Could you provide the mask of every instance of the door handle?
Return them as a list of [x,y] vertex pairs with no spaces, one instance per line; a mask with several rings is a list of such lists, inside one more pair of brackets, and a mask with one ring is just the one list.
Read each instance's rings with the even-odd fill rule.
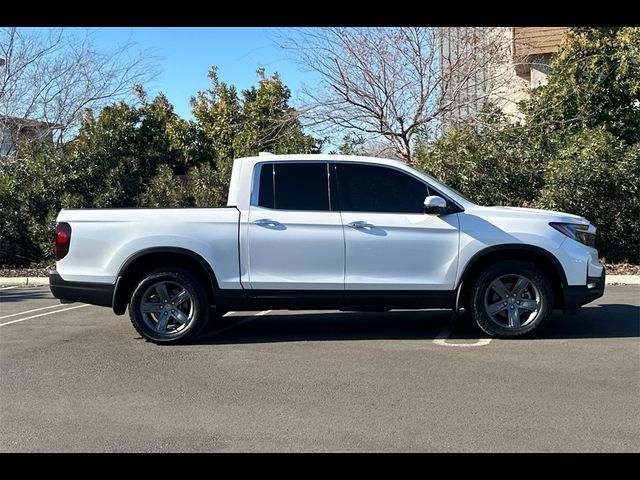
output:
[[269,219],[259,219],[252,222],[252,223],[256,225],[265,226],[270,226],[274,227],[282,225],[281,224],[281,223],[277,221]]
[[370,229],[375,228],[375,225],[369,223],[364,221],[355,221],[350,223],[349,222],[348,226],[355,229]]

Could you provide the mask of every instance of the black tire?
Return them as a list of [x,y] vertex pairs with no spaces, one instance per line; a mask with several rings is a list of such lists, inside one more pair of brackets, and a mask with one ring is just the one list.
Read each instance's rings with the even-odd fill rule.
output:
[[547,277],[533,263],[521,261],[501,261],[485,268],[473,281],[470,292],[471,314],[477,325],[490,336],[497,338],[512,338],[530,336],[534,333],[539,334],[551,318],[554,303],[553,290]]
[[462,324],[470,324],[474,323],[474,320],[468,308],[464,308],[457,312],[458,321]]
[[[132,324],[136,330],[145,340],[158,344],[175,344],[186,343],[197,337],[209,321],[209,305],[207,293],[196,277],[186,270],[175,267],[166,267],[150,271],[141,278],[134,290],[129,303],[129,314]],[[159,289],[167,293],[161,294]],[[148,311],[143,313],[143,307]]]

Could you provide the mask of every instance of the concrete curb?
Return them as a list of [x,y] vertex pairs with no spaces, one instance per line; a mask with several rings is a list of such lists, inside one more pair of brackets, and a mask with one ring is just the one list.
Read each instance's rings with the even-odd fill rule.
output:
[[[0,287],[13,286],[49,286],[49,279],[46,277],[0,277]],[[606,285],[640,285],[640,275],[608,275],[606,278]]]
[[606,285],[640,285],[640,275],[608,275],[606,278]]
[[0,287],[7,286],[49,286],[49,281],[48,277],[0,277]]

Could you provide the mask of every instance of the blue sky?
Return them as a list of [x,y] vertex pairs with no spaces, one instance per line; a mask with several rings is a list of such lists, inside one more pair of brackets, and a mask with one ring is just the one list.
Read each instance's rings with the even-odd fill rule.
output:
[[313,82],[314,76],[290,58],[291,54],[277,46],[273,39],[280,30],[274,28],[256,27],[106,27],[92,29],[96,45],[107,50],[119,44],[134,42],[138,50],[149,51],[158,57],[156,63],[161,73],[152,84],[146,85],[148,95],[163,92],[174,106],[176,113],[184,118],[190,118],[189,97],[211,85],[206,73],[212,65],[218,65],[220,79],[241,89],[249,87],[257,82],[256,69],[264,66],[267,76],[279,71],[284,82],[291,90],[293,105],[303,82],[309,84]]

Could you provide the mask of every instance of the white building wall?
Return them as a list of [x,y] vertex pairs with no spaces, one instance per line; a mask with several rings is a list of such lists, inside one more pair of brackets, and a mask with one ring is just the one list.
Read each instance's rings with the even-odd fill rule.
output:
[[551,54],[547,54],[543,55],[539,55],[532,59],[530,75],[530,88],[535,88],[541,86],[546,85],[548,81],[548,77],[551,71]]
[[[515,32],[513,27],[484,28],[498,51],[493,53],[488,68],[479,71],[463,89],[453,107],[443,118],[443,129],[465,119],[473,120],[484,104],[488,102],[499,107],[512,122],[524,119],[518,104],[528,98],[532,89],[546,84],[551,70],[551,53],[528,55],[516,55]],[[467,27],[456,27],[449,29],[444,29],[445,33],[442,48],[443,55],[448,53],[459,37],[456,32],[482,29]],[[449,99],[445,93],[443,100],[448,101]],[[446,69],[446,63],[442,63],[442,68]]]
[[491,74],[495,81],[495,87],[489,97],[491,102],[497,105],[511,120],[516,121],[521,119],[523,115],[519,112],[518,103],[528,97],[530,88],[530,80],[529,75],[518,75],[514,58],[514,40],[512,27],[503,27],[500,32],[496,32],[508,53],[502,57],[504,62],[494,63]]

